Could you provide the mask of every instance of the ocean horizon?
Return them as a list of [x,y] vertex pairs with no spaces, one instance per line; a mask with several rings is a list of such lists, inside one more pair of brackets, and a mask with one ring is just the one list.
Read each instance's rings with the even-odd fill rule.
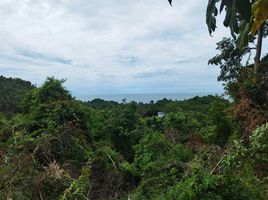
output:
[[85,95],[79,98],[80,99],[84,101],[91,101],[94,99],[101,99],[109,101],[113,101],[121,103],[124,98],[127,102],[136,101],[134,102],[150,103],[148,102],[153,101],[155,102],[164,99],[164,98],[172,100],[184,100],[192,98],[196,96],[200,96],[215,95],[223,95],[219,93],[214,92],[216,93],[155,93],[149,94],[151,93],[142,93],[122,94],[113,94]]

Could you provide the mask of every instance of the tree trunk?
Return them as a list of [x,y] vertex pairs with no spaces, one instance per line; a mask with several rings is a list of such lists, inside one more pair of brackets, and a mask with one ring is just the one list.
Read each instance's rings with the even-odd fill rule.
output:
[[254,72],[255,80],[258,84],[259,75],[260,71],[259,69],[259,65],[261,57],[262,43],[263,39],[263,35],[264,23],[263,23],[260,28],[258,32],[257,41],[256,51],[256,55],[254,59],[255,63],[254,64]]

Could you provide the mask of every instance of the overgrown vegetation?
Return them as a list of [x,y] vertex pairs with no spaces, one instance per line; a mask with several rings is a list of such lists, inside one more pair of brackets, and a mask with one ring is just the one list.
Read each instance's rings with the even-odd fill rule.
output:
[[28,81],[26,81],[16,78],[17,79],[7,78],[0,76],[0,112],[4,113],[8,115],[20,112],[22,111],[22,103],[23,95],[29,91],[35,87]]
[[[11,113],[3,110],[0,119],[0,199],[139,199],[180,199],[184,200],[193,199],[267,199],[267,164],[268,160],[267,143],[268,128],[266,124],[256,129],[251,135],[248,142],[240,139],[243,135],[243,125],[229,110],[236,105],[221,97],[215,96],[195,97],[191,99],[182,101],[175,101],[164,99],[158,102],[142,103],[119,103],[100,100],[94,100],[90,102],[82,102],[76,99],[62,86],[63,80],[48,78],[41,87],[32,89],[28,92],[24,92],[22,102],[17,101],[17,106],[22,108],[21,112]],[[156,115],[160,111],[165,112],[166,116],[161,118]],[[18,80],[10,78],[10,82]]]
[[[58,80],[52,77],[48,78],[41,87],[36,88],[29,82],[0,76],[0,199],[13,199],[26,200],[30,199],[51,200],[57,199],[64,200],[102,199],[137,200],[149,199],[156,200],[264,200],[268,199],[268,71],[268,56],[261,58],[262,40],[267,34],[267,16],[268,0],[243,1],[209,0],[207,11],[207,25],[211,34],[216,28],[216,17],[219,11],[226,10],[224,25],[230,28],[233,39],[225,38],[216,45],[220,53],[211,59],[208,63],[220,66],[221,72],[218,80],[223,81],[230,101],[218,96],[195,97],[184,101],[174,101],[166,99],[148,103],[127,102],[120,103],[98,99],[88,102],[82,102],[74,98],[63,86],[64,80]],[[255,62],[251,65],[242,63],[243,57],[252,52],[249,44],[255,41],[256,32],[258,31]],[[156,114],[161,111],[167,114],[162,118]]]

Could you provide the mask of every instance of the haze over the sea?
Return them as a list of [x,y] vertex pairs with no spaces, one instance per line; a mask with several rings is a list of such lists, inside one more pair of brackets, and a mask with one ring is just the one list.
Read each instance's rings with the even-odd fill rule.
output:
[[93,95],[85,96],[81,97],[81,100],[88,101],[90,101],[96,99],[101,99],[109,101],[115,101],[120,103],[124,101],[123,100],[127,102],[135,101],[136,102],[149,103],[152,101],[156,102],[163,99],[174,100],[185,100],[197,96],[216,95],[223,95],[214,93],[213,94],[203,93],[164,93],[154,94],[146,93],[148,94],[143,93],[145,94],[111,94]]

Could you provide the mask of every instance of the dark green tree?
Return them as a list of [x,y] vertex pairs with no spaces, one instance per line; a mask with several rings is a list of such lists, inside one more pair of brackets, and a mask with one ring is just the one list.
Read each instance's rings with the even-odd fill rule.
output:
[[22,80],[17,78],[6,78],[2,76],[0,76],[0,112],[10,115],[21,112],[23,107],[22,104],[24,96],[30,91],[35,88],[31,83],[32,82]]

